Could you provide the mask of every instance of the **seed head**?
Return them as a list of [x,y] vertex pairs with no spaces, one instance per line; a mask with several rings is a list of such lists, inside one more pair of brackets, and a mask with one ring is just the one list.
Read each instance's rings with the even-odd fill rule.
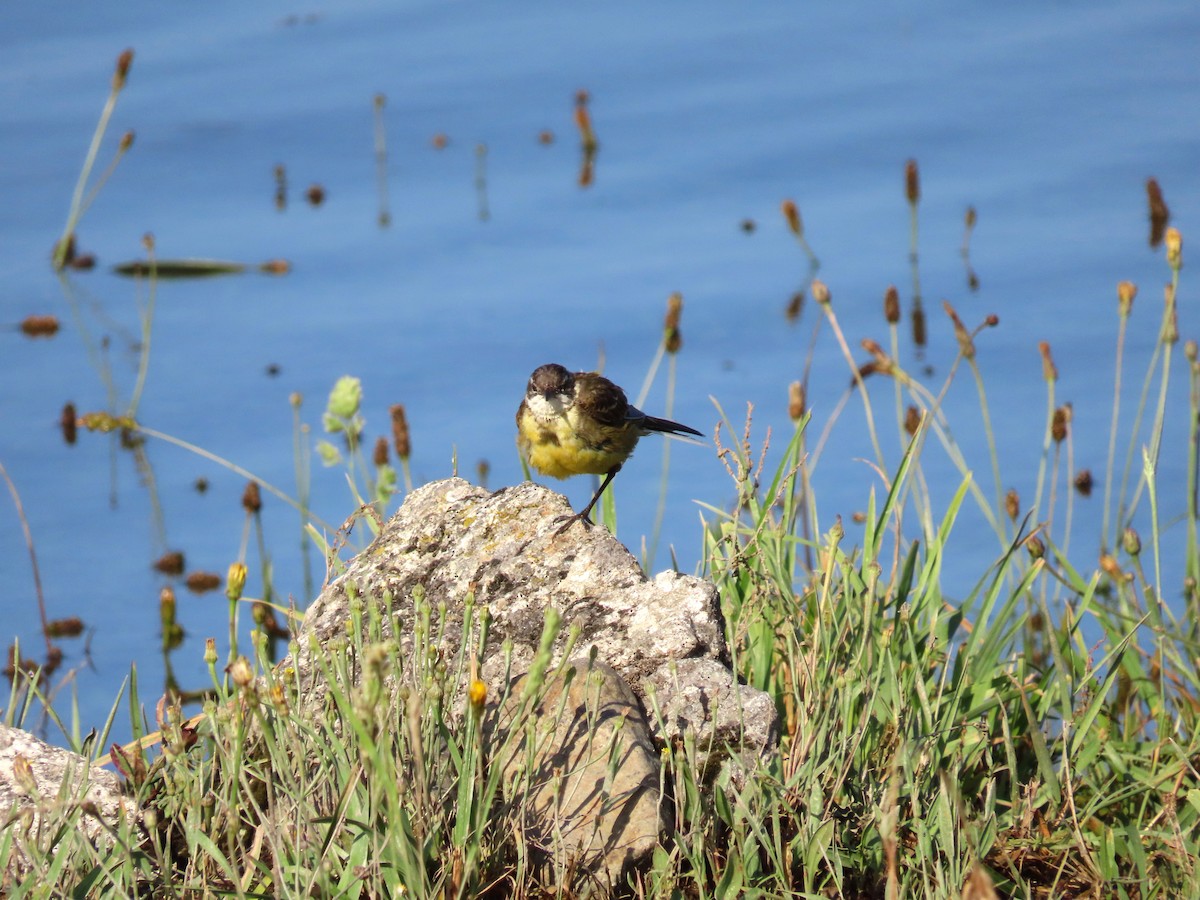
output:
[[204,593],[214,590],[220,586],[221,580],[219,575],[211,572],[197,571],[189,574],[186,579],[185,583],[188,589],[194,593]]
[[393,443],[397,456],[402,460],[408,460],[411,454],[411,442],[409,428],[406,418],[405,407],[401,404],[395,404],[390,407],[390,413],[392,424]]
[[1055,410],[1052,417],[1051,430],[1051,436],[1056,443],[1061,443],[1067,436],[1069,432],[1069,425],[1071,418],[1071,407],[1067,404]]
[[75,616],[48,621],[44,630],[45,636],[52,638],[75,637],[81,634],[84,628],[83,620]]
[[50,315],[29,315],[20,324],[20,329],[27,337],[50,337],[56,334],[61,326],[56,316]]
[[811,293],[814,300],[819,304],[823,306],[828,306],[831,299],[829,290],[825,283],[818,279],[814,279],[811,285]]
[[1081,469],[1074,479],[1074,485],[1079,494],[1084,497],[1090,497],[1094,483],[1092,474],[1090,469]]
[[184,554],[180,551],[169,551],[158,558],[153,564],[153,568],[163,574],[171,576],[177,576],[183,573],[185,566],[185,561]]
[[112,88],[114,92],[121,90],[125,85],[135,52],[130,48],[123,51],[117,59],[112,84]]
[[920,411],[915,405],[909,405],[906,410],[904,424],[904,428],[906,432],[910,437],[915,436],[920,426],[922,418]]
[[1044,379],[1049,382],[1053,382],[1057,380],[1058,376],[1057,370],[1052,357],[1050,345],[1047,341],[1042,341],[1037,345],[1042,358],[1043,372]]
[[893,285],[889,285],[885,292],[884,299],[884,310],[885,320],[890,324],[896,324],[900,319],[901,314],[899,297],[897,288]]
[[680,323],[683,305],[682,295],[678,292],[674,292],[668,297],[667,310],[664,321],[664,350],[668,353],[673,354],[678,352],[682,345],[682,339],[680,329]]
[[911,316],[912,334],[914,344],[918,347],[922,347],[926,346],[927,339],[926,318],[923,307],[914,304]]
[[949,302],[944,300],[942,306],[952,321],[956,338],[960,348],[960,352],[965,359],[972,359],[975,355],[975,349],[971,335],[965,327],[960,318]]
[[1147,179],[1146,186],[1149,209],[1150,226],[1150,247],[1157,247],[1162,243],[1166,227],[1170,217],[1169,209],[1166,204],[1160,187],[1156,179],[1152,177]]
[[1042,559],[1045,554],[1045,544],[1037,535],[1033,535],[1025,540],[1026,548],[1032,560]]
[[914,158],[907,161],[905,168],[905,189],[906,197],[910,205],[914,206],[919,202],[920,194],[919,174],[917,161]]
[[389,451],[387,439],[381,435],[375,442],[373,454],[373,462],[377,469],[387,465],[389,460]]
[[789,301],[785,311],[785,316],[789,322],[795,322],[799,317],[801,313],[805,296],[803,290],[794,293]]
[[785,199],[781,204],[781,209],[790,230],[796,237],[803,237],[803,225],[797,205],[792,199]]
[[806,409],[806,392],[803,384],[799,381],[794,381],[790,383],[788,393],[789,398],[788,407],[788,414],[794,423],[798,423],[804,416]]
[[1015,523],[1020,513],[1020,504],[1018,492],[1011,487],[1007,492],[1005,498],[1005,510],[1011,521]]
[[73,403],[68,402],[64,406],[60,415],[60,426],[63,436],[64,442],[69,445],[75,445],[77,438],[77,412]]
[[244,509],[251,514],[257,514],[262,509],[262,503],[261,492],[258,483],[254,481],[249,481],[246,486],[243,493],[241,502]]

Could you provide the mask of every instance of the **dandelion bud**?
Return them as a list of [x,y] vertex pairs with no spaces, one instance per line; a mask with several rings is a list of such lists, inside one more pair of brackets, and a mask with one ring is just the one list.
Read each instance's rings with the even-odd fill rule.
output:
[[232,601],[237,601],[242,595],[246,580],[247,574],[247,568],[245,564],[241,562],[236,562],[231,564],[228,570],[226,592],[227,597]]
[[1018,492],[1014,489],[1010,488],[1006,494],[1004,504],[1005,510],[1011,521],[1015,523],[1020,513],[1020,504]]
[[406,418],[405,407],[401,404],[395,404],[390,407],[390,413],[392,424],[393,443],[397,456],[402,460],[407,460],[411,454],[411,442],[408,424]]
[[1126,317],[1130,314],[1133,302],[1137,293],[1137,286],[1132,282],[1125,280],[1118,283],[1117,289],[1119,314],[1122,318]]
[[1047,341],[1042,341],[1037,345],[1042,358],[1043,372],[1044,379],[1049,382],[1057,381],[1058,375],[1052,356],[1050,345]]
[[134,55],[133,49],[126,49],[119,56],[116,63],[112,84],[113,91],[120,91],[125,85]]
[[785,199],[781,204],[781,209],[790,230],[796,237],[803,237],[803,225],[797,205],[792,199]]
[[228,674],[235,685],[240,688],[245,688],[251,685],[254,680],[253,670],[249,661],[246,657],[239,655],[229,666],[227,670]]
[[174,625],[176,621],[176,597],[173,589],[169,586],[164,586],[160,593],[160,622],[165,629]]
[[1166,229],[1165,236],[1165,243],[1168,263],[1173,270],[1178,270],[1181,266],[1182,239],[1180,231],[1174,227]]
[[890,324],[896,324],[900,319],[901,312],[898,291],[894,285],[890,285],[885,292],[884,299],[884,310],[885,320]]
[[215,665],[218,659],[217,654],[215,638],[207,638],[205,642],[205,649],[203,657],[205,663],[210,666]]
[[1164,344],[1174,344],[1179,340],[1177,313],[1175,302],[1175,286],[1169,282],[1165,287],[1165,312],[1161,338]]
[[905,168],[905,189],[906,197],[910,205],[916,205],[920,198],[920,190],[918,164],[914,158],[907,161]]
[[792,421],[798,423],[804,416],[806,409],[806,392],[804,387],[800,381],[792,381],[789,386],[789,392],[788,414]]
[[249,481],[246,486],[243,493],[241,502],[243,507],[248,513],[257,514],[262,509],[262,503],[261,492],[258,483],[254,481]]
[[1140,537],[1136,530],[1132,528],[1125,528],[1122,541],[1125,552],[1133,557],[1137,557],[1141,551],[1141,544]]
[[814,279],[811,285],[811,293],[814,300],[819,304],[823,306],[828,306],[830,302],[830,291],[823,281],[818,279]]
[[34,775],[32,765],[28,758],[18,752],[12,759],[11,767],[14,779],[23,794],[35,798],[39,793],[37,781]]

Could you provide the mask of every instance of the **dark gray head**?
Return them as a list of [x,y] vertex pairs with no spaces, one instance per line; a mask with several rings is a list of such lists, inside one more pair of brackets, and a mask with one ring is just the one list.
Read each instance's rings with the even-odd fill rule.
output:
[[558,364],[546,364],[539,367],[532,373],[527,386],[527,396],[531,397],[537,395],[548,397],[559,395],[571,396],[574,390],[575,379],[571,372],[563,366]]

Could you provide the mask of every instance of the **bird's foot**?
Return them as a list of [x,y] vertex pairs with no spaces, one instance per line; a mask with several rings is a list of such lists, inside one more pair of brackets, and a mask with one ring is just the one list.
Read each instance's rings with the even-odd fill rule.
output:
[[571,528],[576,522],[580,522],[587,528],[591,528],[594,524],[585,512],[557,517],[553,523],[562,523],[555,531],[555,535],[561,535]]

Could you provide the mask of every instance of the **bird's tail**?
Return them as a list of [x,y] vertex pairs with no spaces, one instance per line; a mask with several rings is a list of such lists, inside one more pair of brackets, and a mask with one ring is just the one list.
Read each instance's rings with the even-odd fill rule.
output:
[[702,433],[688,426],[669,420],[647,415],[639,423],[640,427],[647,431],[658,432],[675,435],[693,435],[699,437],[704,437]]

